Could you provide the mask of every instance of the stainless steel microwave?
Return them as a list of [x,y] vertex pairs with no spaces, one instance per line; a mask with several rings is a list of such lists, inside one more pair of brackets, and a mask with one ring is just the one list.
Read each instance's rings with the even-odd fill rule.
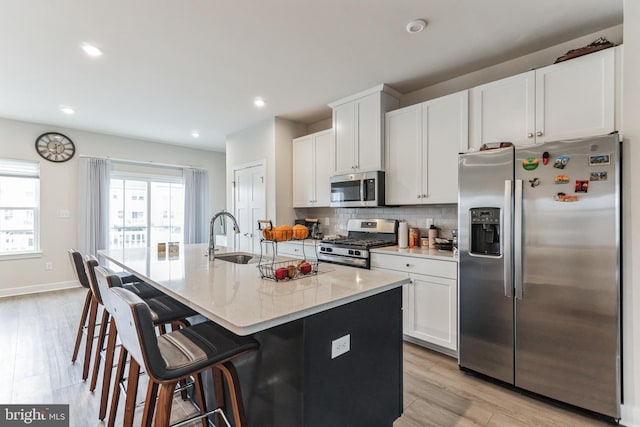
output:
[[367,207],[384,206],[385,202],[385,173],[382,171],[374,171],[372,172],[364,172],[342,175],[333,176],[330,180],[331,186],[331,192],[330,207]]

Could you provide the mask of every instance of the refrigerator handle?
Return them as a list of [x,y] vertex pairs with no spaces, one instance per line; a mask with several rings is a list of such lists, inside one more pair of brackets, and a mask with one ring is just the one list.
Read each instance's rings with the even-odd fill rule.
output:
[[515,298],[522,300],[523,296],[523,270],[522,255],[523,239],[522,230],[523,232],[522,221],[523,217],[522,212],[523,184],[522,180],[515,180],[514,221],[514,264],[514,278]]
[[505,297],[512,297],[513,282],[512,267],[512,208],[513,204],[512,189],[512,180],[505,180],[504,193],[504,206],[502,222],[502,228],[501,233],[503,237],[503,245],[502,249],[503,253],[503,273],[504,293]]

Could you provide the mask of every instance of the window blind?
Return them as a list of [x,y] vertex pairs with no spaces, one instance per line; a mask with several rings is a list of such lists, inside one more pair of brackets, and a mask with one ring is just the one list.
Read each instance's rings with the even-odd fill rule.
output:
[[24,177],[39,178],[40,174],[40,163],[37,161],[20,160],[10,159],[4,159],[0,158],[0,176],[9,177]]

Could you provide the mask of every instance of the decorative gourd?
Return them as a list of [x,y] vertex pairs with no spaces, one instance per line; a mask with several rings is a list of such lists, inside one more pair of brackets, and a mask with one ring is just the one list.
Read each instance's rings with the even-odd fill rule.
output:
[[290,240],[293,235],[293,228],[287,225],[283,225],[283,226],[276,227],[273,231],[273,240],[280,241],[285,241]]
[[264,239],[268,240],[272,240],[274,239],[272,227],[269,225],[267,225],[262,231],[262,235]]
[[299,224],[293,226],[293,236],[297,239],[302,240],[306,238],[308,236],[309,232],[308,228],[306,226]]

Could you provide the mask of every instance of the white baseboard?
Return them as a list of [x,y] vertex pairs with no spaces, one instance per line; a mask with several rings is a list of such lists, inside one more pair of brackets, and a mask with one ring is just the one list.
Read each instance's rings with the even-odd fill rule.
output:
[[64,282],[59,282],[33,285],[21,287],[17,287],[5,289],[0,289],[0,298],[5,297],[16,296],[37,293],[66,289],[80,287],[79,283],[76,281],[66,281]]
[[626,427],[640,427],[640,407],[632,406],[628,404],[626,405],[622,405],[621,410],[622,417],[620,423],[622,425]]

